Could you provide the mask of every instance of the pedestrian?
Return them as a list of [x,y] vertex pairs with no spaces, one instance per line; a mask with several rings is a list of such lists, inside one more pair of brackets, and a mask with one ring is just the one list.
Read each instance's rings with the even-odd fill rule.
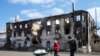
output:
[[70,52],[70,56],[74,56],[74,52],[76,51],[77,47],[76,48],[76,43],[75,39],[71,39],[73,38],[69,36],[68,39],[69,37],[69,44]]
[[58,53],[60,49],[60,46],[57,40],[55,40],[54,43],[54,56],[58,56]]

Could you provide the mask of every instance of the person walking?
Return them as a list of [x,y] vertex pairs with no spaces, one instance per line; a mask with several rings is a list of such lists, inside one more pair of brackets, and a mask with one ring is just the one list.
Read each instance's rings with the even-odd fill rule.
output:
[[77,48],[75,39],[71,39],[73,38],[69,36],[68,39],[69,37],[69,42],[70,52],[70,56],[74,56],[74,52],[76,51],[76,47]]
[[57,40],[55,40],[54,43],[54,56],[58,56],[58,53],[60,49],[60,46]]

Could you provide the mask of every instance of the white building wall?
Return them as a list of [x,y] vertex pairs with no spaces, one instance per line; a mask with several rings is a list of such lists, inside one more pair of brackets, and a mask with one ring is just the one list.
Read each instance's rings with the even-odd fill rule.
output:
[[[10,38],[11,40],[12,45],[14,41],[15,43],[16,41],[15,45],[15,48],[18,48],[19,46],[19,42],[21,44],[21,47],[24,47],[25,42],[26,38],[23,31],[22,32],[22,33],[20,37],[19,38],[17,32],[16,34],[17,36],[15,38],[13,33],[15,32],[12,32],[12,37]],[[30,40],[30,41],[27,41],[27,45],[25,46],[30,47],[31,45],[31,40],[32,42],[31,38],[32,40],[32,36],[30,35],[28,35],[28,36]],[[21,41],[19,41],[19,40],[20,40]]]

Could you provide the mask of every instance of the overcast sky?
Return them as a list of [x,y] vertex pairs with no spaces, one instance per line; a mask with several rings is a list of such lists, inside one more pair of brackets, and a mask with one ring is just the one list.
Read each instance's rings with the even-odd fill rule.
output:
[[[92,16],[92,19],[93,17],[95,21],[95,7],[97,11],[97,26],[100,26],[100,18],[99,20],[100,16],[100,0],[0,0],[0,29],[4,29],[6,28],[6,24],[7,22],[11,22],[15,20],[14,18],[17,14],[20,18],[20,20],[27,20],[36,18],[40,18],[48,16],[61,14],[66,13],[68,13],[72,11],[71,3],[74,2],[75,4],[75,10],[84,10],[89,11]],[[99,30],[98,32],[100,32]]]

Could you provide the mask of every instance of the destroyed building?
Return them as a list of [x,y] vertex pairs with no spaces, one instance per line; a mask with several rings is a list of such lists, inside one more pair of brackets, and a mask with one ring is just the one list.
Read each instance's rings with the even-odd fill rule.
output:
[[85,47],[84,51],[86,49],[87,52],[91,52],[92,48],[91,42],[91,38],[93,35],[94,33],[95,35],[95,23],[90,14],[86,11],[82,10],[77,10],[79,11],[75,11],[70,13],[59,15],[52,16],[41,18],[36,19],[32,19],[24,21],[16,22],[8,22],[7,25],[6,30],[7,28],[7,41],[9,45],[15,47],[13,48],[23,47],[21,48],[28,47],[29,47],[35,44],[38,44],[39,43],[44,47],[50,46],[52,50],[53,46],[53,43],[56,38],[58,40],[61,47],[61,50],[66,51],[70,50],[69,49],[69,47],[68,40],[69,42],[68,36],[70,36],[74,38],[76,40],[78,49],[82,49],[82,47]]

